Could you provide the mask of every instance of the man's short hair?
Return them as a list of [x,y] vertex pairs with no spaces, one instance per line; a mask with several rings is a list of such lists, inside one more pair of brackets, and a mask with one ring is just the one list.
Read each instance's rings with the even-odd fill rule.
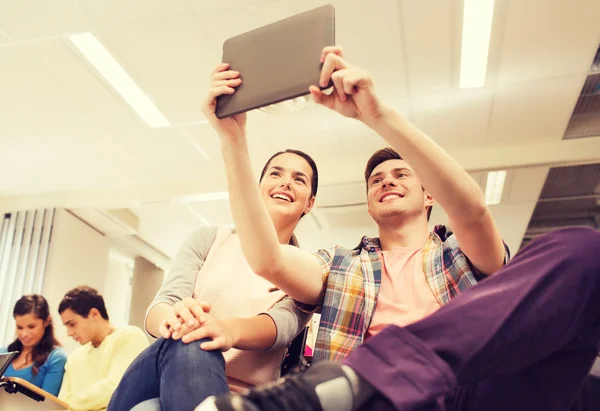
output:
[[96,289],[88,286],[79,286],[67,292],[60,303],[58,310],[61,315],[65,310],[69,309],[85,318],[87,318],[91,309],[96,308],[104,320],[109,320],[109,318],[103,297]]
[[[386,161],[391,160],[403,160],[399,153],[392,149],[393,148],[387,148],[381,149],[375,152],[369,159],[366,166],[364,176],[367,190],[368,192],[368,182],[371,175],[374,169],[379,165]],[[430,206],[427,213],[427,220],[429,221],[431,214],[433,206]]]

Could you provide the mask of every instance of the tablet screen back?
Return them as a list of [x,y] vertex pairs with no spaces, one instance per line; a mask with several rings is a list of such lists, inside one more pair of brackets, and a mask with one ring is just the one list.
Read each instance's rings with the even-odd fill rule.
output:
[[335,14],[333,6],[326,5],[268,25],[229,39],[223,45],[223,62],[228,63],[232,69],[240,72],[242,83],[233,95],[222,95],[217,100],[216,114],[219,119],[308,94],[308,86],[318,84],[322,65],[319,60],[322,49],[335,44]]
[[9,366],[12,361],[17,357],[19,353],[15,351],[11,352],[9,352],[0,354],[0,378],[1,378],[6,370]]

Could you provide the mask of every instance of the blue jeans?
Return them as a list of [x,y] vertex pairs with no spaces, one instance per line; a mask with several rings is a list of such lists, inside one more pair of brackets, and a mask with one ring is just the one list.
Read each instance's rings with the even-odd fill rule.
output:
[[222,353],[218,351],[204,351],[199,346],[202,341],[198,341],[188,344],[173,340],[160,338],[147,348],[134,360],[125,373],[108,406],[108,411],[116,411],[129,410],[138,404],[158,397],[162,410],[192,410],[209,396],[223,394],[229,392],[225,371],[225,363]]

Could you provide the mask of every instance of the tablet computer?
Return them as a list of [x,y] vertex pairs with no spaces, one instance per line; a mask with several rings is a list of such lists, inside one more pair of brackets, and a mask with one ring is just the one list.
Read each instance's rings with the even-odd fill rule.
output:
[[222,95],[217,98],[216,115],[219,119],[308,94],[309,85],[318,85],[322,65],[319,60],[322,48],[335,45],[335,11],[333,5],[325,5],[228,39],[223,45],[223,54],[222,61],[229,64],[231,69],[239,72],[243,82],[233,95]]
[[9,352],[0,354],[0,378],[2,377],[13,360],[18,356],[19,352],[17,351],[12,351],[14,352]]

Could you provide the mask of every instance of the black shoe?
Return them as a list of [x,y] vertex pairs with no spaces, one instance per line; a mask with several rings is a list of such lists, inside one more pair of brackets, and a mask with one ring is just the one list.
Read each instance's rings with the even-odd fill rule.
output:
[[[352,393],[349,382],[339,363],[321,362],[310,367],[306,372],[281,379],[277,382],[250,390],[247,394],[241,395],[233,393],[218,397],[210,397],[197,407],[195,411],[332,411],[343,411],[352,409]],[[316,390],[319,385],[319,396]]]

